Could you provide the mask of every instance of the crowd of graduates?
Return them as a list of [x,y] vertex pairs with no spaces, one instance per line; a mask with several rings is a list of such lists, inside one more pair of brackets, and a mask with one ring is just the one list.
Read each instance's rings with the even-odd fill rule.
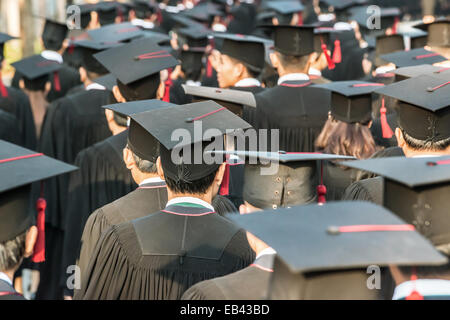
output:
[[[450,179],[450,5],[447,1],[311,0],[162,1],[136,0],[93,2],[79,5],[79,19],[60,21],[46,16],[42,37],[44,51],[11,64],[15,71],[10,87],[0,82],[0,299],[72,300],[159,300],[362,299],[450,299],[450,220],[448,216]],[[368,266],[380,267],[380,286],[368,286]],[[3,45],[16,37],[0,33],[0,61],[4,62]],[[182,139],[176,132],[187,132],[189,139]],[[32,269],[31,285],[27,271]]]

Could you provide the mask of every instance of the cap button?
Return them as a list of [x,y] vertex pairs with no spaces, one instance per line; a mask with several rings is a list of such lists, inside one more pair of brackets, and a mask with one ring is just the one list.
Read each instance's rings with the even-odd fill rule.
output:
[[331,235],[338,235],[340,234],[339,227],[335,226],[331,226],[327,228],[327,233]]
[[280,150],[279,153],[280,154],[286,154],[286,151],[284,151]]
[[194,118],[186,118],[185,121],[186,123],[190,123],[194,122]]

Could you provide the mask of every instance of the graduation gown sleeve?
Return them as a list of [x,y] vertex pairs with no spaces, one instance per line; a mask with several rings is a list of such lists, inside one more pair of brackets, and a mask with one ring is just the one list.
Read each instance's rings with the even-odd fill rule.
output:
[[10,142],[14,144],[23,145],[22,135],[19,130],[19,124],[16,118],[12,115],[4,111],[0,110],[0,139]]
[[368,179],[361,180],[350,185],[345,191],[342,200],[353,201],[367,201],[372,202],[379,205],[383,205],[383,177],[376,177]]

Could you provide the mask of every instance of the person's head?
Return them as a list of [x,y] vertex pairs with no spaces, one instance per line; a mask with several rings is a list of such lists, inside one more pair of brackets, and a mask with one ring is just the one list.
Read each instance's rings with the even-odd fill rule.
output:
[[123,159],[126,166],[131,172],[134,180],[137,184],[139,184],[146,179],[157,176],[158,173],[156,163],[141,158],[137,155],[131,150],[129,145],[127,144],[126,148],[123,149]]
[[300,14],[298,13],[293,13],[289,14],[283,14],[285,15],[278,14],[274,17],[272,19],[272,24],[275,25],[288,25],[295,26],[299,24],[300,18]]
[[33,253],[34,248],[36,241],[38,232],[36,226],[31,226],[28,230],[24,232],[17,236],[13,239],[0,243],[0,272],[13,272],[18,269],[23,259],[30,257]]
[[450,155],[450,138],[448,138],[436,141],[428,140],[423,140],[415,138],[408,134],[403,128],[397,127],[395,131],[395,135],[397,139],[398,146],[403,150],[405,156],[410,157],[416,155],[425,154],[429,154]]
[[374,139],[370,130],[371,121],[363,123],[349,123],[335,119],[333,116],[330,115],[315,143],[316,149],[323,151],[323,153],[349,156],[353,156],[359,159],[364,159],[368,158],[377,151],[377,148]]
[[45,49],[53,51],[60,52],[63,50],[63,45],[67,35],[68,29],[66,24],[53,21],[47,19],[45,23],[44,29],[42,35],[42,44]]
[[395,282],[397,286],[406,281],[411,281],[414,276],[418,279],[433,279],[450,280],[450,263],[440,266],[428,266],[402,267],[393,265],[389,267],[390,271]]
[[117,85],[113,89],[113,93],[115,98],[119,103],[136,101],[152,99],[162,99],[164,95],[165,88],[164,81],[162,81],[160,73],[157,73],[150,76],[131,83],[126,85],[117,78]]
[[229,56],[225,54],[221,54],[217,71],[217,77],[220,88],[227,88],[232,87],[239,81],[246,78],[258,78],[260,74],[260,71],[253,68],[247,64],[243,62]]
[[270,54],[270,58],[273,66],[277,71],[280,76],[291,73],[303,73],[307,74],[310,68],[317,58],[317,53],[314,52],[308,55],[299,56],[289,55],[284,54],[280,52],[275,52]]
[[46,75],[41,77],[31,80],[25,77],[19,80],[19,87],[23,90],[28,93],[35,92],[40,92],[44,94],[45,97],[50,91],[52,87],[49,75]]
[[318,70],[321,71],[326,70],[324,69],[328,68],[328,62],[325,53],[321,52],[323,53],[317,54],[317,58],[311,64],[310,68],[313,68]]
[[[109,109],[105,109],[105,114],[108,126],[113,135],[119,134],[119,133],[125,131],[128,125],[128,117],[122,115]],[[116,104],[117,102],[115,99],[113,94],[111,92],[110,100],[110,104]]]

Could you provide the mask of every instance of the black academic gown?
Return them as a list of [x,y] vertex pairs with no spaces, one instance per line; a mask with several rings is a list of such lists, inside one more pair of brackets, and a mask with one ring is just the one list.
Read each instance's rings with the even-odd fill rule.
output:
[[259,257],[250,266],[231,274],[221,277],[204,281],[196,284],[184,293],[181,300],[263,300],[267,298],[272,271],[273,261],[275,254],[267,254]]
[[[79,74],[78,70],[72,68],[62,63],[61,68],[58,70],[60,85],[60,90],[58,91],[55,87],[54,74],[51,74],[49,80],[52,85],[51,89],[47,96],[47,101],[51,103],[52,102],[67,95],[70,89],[77,86],[81,84],[80,74]],[[19,82],[23,77],[19,72],[15,72],[12,82],[12,86],[18,89],[20,89]]]
[[327,162],[323,164],[323,182],[327,189],[326,198],[327,201],[336,201],[341,200],[344,193],[347,187],[351,184],[357,180],[359,170],[357,170],[343,167],[339,166],[332,162]]
[[201,281],[225,275],[247,267],[255,258],[254,253],[249,245],[244,231],[216,213],[205,207],[188,204],[179,204],[169,206],[160,211],[142,218],[113,227],[104,233],[92,256],[88,269],[82,277],[82,288],[74,294],[76,299],[167,300],[179,299],[188,288]]
[[4,111],[0,109],[0,140],[4,140],[17,145],[23,145],[23,138],[19,129],[19,123],[17,119],[11,114]]
[[18,300],[22,301],[26,299],[20,294],[8,283],[6,281],[0,280],[0,300]]
[[314,152],[315,148],[314,143],[328,117],[328,113],[330,104],[330,94],[325,91],[318,88],[310,87],[311,81],[286,81],[280,85],[263,91],[255,96],[257,104],[256,113],[256,129],[279,129],[279,145],[278,150],[272,150],[269,130],[268,135],[268,149],[275,151],[282,150],[288,152]]
[[383,177],[373,177],[375,178],[366,179],[355,182],[346,189],[342,198],[342,200],[347,201],[368,201],[379,205],[383,205]]
[[231,7],[230,11],[231,19],[227,27],[227,32],[233,34],[251,34],[253,31],[255,26],[256,10],[255,5],[242,2],[240,4],[235,6]]
[[20,90],[11,87],[7,87],[8,96],[4,97],[0,96],[0,109],[13,115],[17,118],[18,122],[18,128],[21,136],[19,145],[32,150],[36,150],[36,133],[34,121],[32,111],[29,100],[25,93]]
[[[255,124],[256,110],[257,109],[252,107],[246,106],[245,107],[244,105],[242,118],[251,125],[254,126]],[[232,87],[229,89],[244,91],[253,93],[254,95],[264,91],[264,88],[260,86],[247,86],[245,87]]]
[[81,236],[86,222],[91,213],[99,208],[124,196],[134,190],[137,186],[134,181],[130,171],[123,161],[123,157],[122,153],[127,143],[128,132],[127,130],[119,134],[108,138],[80,152],[75,161],[75,165],[81,169],[72,173],[70,177],[68,201],[66,207],[66,223],[64,236],[63,257],[63,261],[61,273],[61,287],[66,288],[67,273],[66,272],[68,266],[75,265],[80,251]]
[[[111,133],[108,128],[104,111],[101,107],[109,103],[110,92],[102,90],[89,90],[60,99],[51,104],[44,120],[38,151],[42,152],[49,156],[68,163],[73,164],[78,153],[82,150],[109,137]],[[47,180],[44,185],[44,196],[47,200],[46,217],[46,261],[40,265],[41,279],[37,294],[37,299],[60,299],[63,294],[59,285],[60,280],[58,276],[61,269],[63,240],[64,236],[66,210],[70,173]],[[32,191],[35,200],[41,192],[40,184],[34,184]]]
[[182,105],[183,104],[188,104],[192,102],[192,96],[190,95],[186,95],[182,86],[182,85],[186,83],[186,80],[180,78],[175,80],[174,80],[170,88],[170,102],[176,104]]

